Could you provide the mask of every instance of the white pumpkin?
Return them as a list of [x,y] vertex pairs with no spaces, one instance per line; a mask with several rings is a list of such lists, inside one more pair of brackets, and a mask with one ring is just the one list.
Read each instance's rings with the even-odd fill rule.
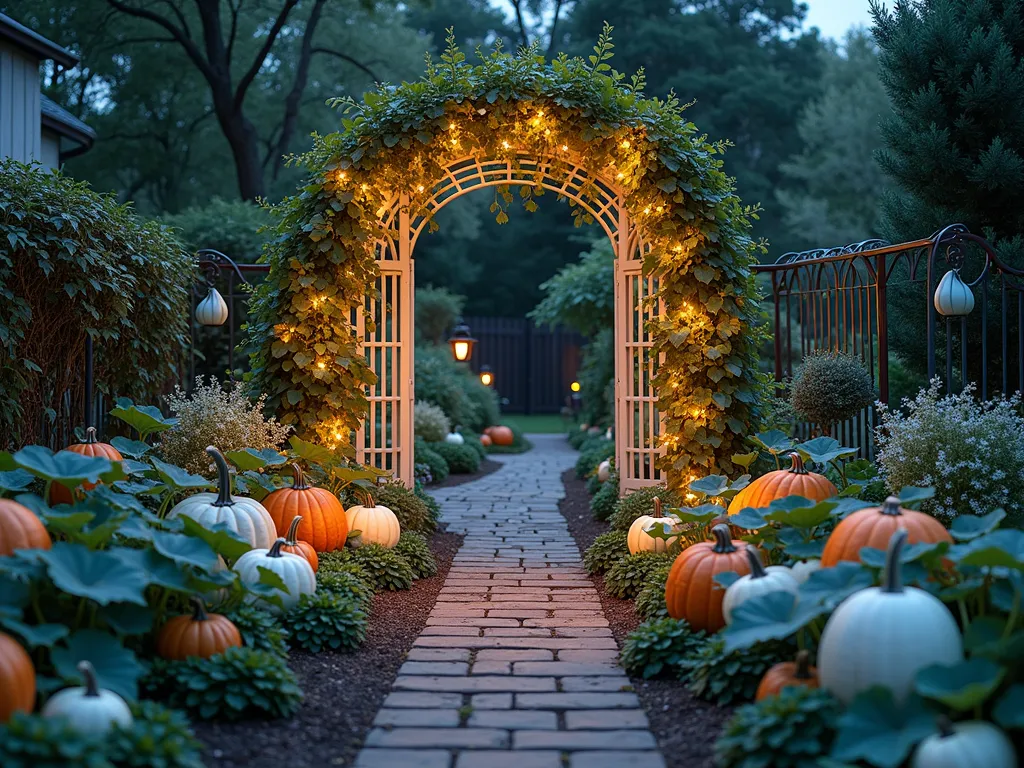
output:
[[940,733],[927,738],[918,746],[911,763],[911,768],[1014,768],[1018,766],[1017,757],[1012,743],[1005,733],[991,723],[980,721],[971,721],[952,724],[940,717]]
[[393,547],[398,543],[401,531],[398,519],[394,512],[387,507],[375,505],[372,498],[368,495],[367,506],[354,506],[346,510],[346,515],[349,531],[361,531],[361,544],[376,543],[389,548]]
[[224,299],[217,289],[211,286],[205,298],[197,305],[195,314],[197,322],[205,326],[221,326],[226,322],[229,312],[228,307]]
[[609,426],[606,431],[605,434],[605,439],[610,440],[614,439],[613,438],[613,432],[611,427]]
[[597,477],[599,482],[604,483],[610,479],[611,473],[611,461],[606,459],[599,464],[597,471]]
[[936,289],[933,299],[934,307],[939,314],[948,317],[957,317],[969,314],[974,308],[975,300],[972,290],[961,278],[957,270],[951,270],[942,277]]
[[772,592],[787,592],[794,595],[798,595],[798,585],[788,568],[776,566],[765,569],[755,548],[747,545],[746,553],[752,572],[741,577],[726,589],[722,606],[724,618],[727,624],[731,622],[732,611],[743,602],[755,597]]
[[799,561],[790,566],[789,570],[792,576],[798,584],[805,583],[811,574],[821,568],[820,560],[816,559],[810,559],[805,561]]
[[464,436],[457,432],[453,432],[446,435],[445,440],[446,443],[457,445],[464,445]]
[[891,536],[886,557],[882,586],[863,589],[846,599],[831,615],[823,631],[818,650],[818,669],[820,685],[846,705],[860,693],[874,686],[883,686],[889,689],[897,703],[902,703],[913,689],[915,677],[921,669],[936,664],[951,666],[963,660],[963,645],[959,629],[947,607],[938,599],[924,590],[903,586],[899,558],[907,537],[907,530],[899,529]]
[[266,608],[274,613],[281,613],[297,605],[303,595],[316,593],[316,577],[311,565],[303,556],[279,551],[286,542],[285,538],[278,538],[269,549],[254,549],[242,555],[233,566],[244,586],[257,585],[260,581],[259,568],[267,569],[280,577],[288,591],[286,593],[277,588],[276,592],[282,599],[283,608],[269,603]]
[[230,495],[231,484],[227,463],[219,450],[211,446],[205,450],[215,461],[218,471],[218,492],[195,494],[178,503],[168,514],[169,519],[181,515],[186,516],[208,529],[223,522],[255,548],[269,549],[277,534],[274,522],[268,511],[254,499]]
[[99,688],[92,665],[87,661],[80,661],[77,667],[83,678],[85,685],[81,687],[67,688],[56,693],[48,700],[42,711],[42,716],[49,718],[63,718],[77,731],[84,736],[97,737],[105,735],[116,725],[126,728],[133,724],[133,718],[127,703],[118,695],[111,691]]
[[630,554],[635,554],[639,552],[666,552],[671,545],[677,541],[678,537],[667,539],[652,537],[645,530],[653,524],[666,524],[674,527],[679,522],[676,518],[662,516],[662,505],[660,499],[655,497],[653,501],[654,507],[654,516],[645,515],[638,518],[631,525],[627,535],[627,544]]

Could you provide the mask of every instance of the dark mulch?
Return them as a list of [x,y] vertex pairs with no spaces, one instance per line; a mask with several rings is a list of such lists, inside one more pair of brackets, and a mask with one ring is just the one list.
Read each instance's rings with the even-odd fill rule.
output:
[[[632,682],[647,714],[668,768],[713,768],[712,745],[724,723],[733,712],[730,708],[718,706],[695,698],[686,689],[684,684],[675,680],[647,680],[632,677]],[[577,479],[572,469],[561,475],[567,493],[559,507],[581,552],[591,545],[595,538],[609,529],[608,523],[594,519],[589,508],[590,499],[585,482]],[[606,593],[602,577],[595,577],[594,582],[613,633],[620,646],[625,638],[640,622],[635,612],[633,601],[616,598]]]
[[432,537],[431,547],[438,561],[439,570],[436,576],[415,582],[410,590],[375,595],[366,643],[355,652],[310,654],[296,651],[290,655],[289,664],[296,674],[305,693],[304,705],[293,719],[285,721],[249,721],[238,723],[194,723],[196,734],[208,747],[205,759],[208,768],[320,768],[324,766],[347,766],[353,763],[367,732],[412,644],[423,628],[462,540],[460,535],[440,533]]
[[501,468],[502,464],[496,461],[489,459],[485,459],[481,461],[479,469],[476,473],[470,474],[451,474],[442,482],[436,484],[432,484],[429,488],[442,488],[456,486],[479,479],[496,471]]

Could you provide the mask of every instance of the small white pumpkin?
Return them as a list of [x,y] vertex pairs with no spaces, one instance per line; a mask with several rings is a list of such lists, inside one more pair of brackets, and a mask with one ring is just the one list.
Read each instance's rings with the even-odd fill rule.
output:
[[452,432],[447,434],[445,438],[445,442],[449,444],[460,445],[464,445],[464,436],[457,432]]
[[666,552],[671,545],[677,541],[678,537],[667,539],[653,537],[645,530],[653,524],[666,524],[674,527],[679,521],[675,518],[662,516],[662,505],[659,497],[655,497],[653,501],[654,507],[654,516],[645,515],[638,518],[632,523],[627,535],[627,544],[630,554],[635,554],[639,552]]
[[829,618],[823,631],[818,650],[819,684],[847,705],[860,693],[874,686],[883,686],[891,691],[896,702],[901,705],[913,689],[915,677],[921,669],[936,664],[951,666],[963,660],[963,646],[960,631],[948,608],[938,599],[924,590],[903,586],[899,557],[907,538],[907,530],[899,529],[891,536],[886,556],[882,586],[863,589],[843,601]]
[[821,568],[821,564],[819,559],[810,559],[805,561],[798,561],[789,567],[790,573],[798,584],[802,584],[806,582],[811,574]]
[[197,305],[195,314],[197,322],[205,326],[222,326],[227,320],[229,312],[228,307],[224,299],[217,289],[211,286],[205,298]]
[[244,554],[236,561],[234,568],[243,584],[247,586],[258,584],[260,580],[259,568],[267,569],[280,577],[288,591],[275,590],[282,600],[283,608],[267,603],[267,609],[278,614],[297,605],[303,595],[316,593],[316,576],[309,562],[302,556],[279,551],[286,542],[285,538],[278,538],[269,549],[254,549]]
[[276,527],[272,518],[262,504],[251,498],[230,495],[231,484],[228,467],[223,455],[212,445],[205,450],[215,461],[218,471],[218,493],[198,493],[181,501],[168,513],[168,517],[187,516],[204,527],[211,528],[218,523],[225,523],[255,548],[268,549],[276,537]]
[[957,317],[969,314],[974,309],[975,299],[970,287],[962,280],[957,270],[950,270],[942,277],[936,289],[933,300],[936,311],[941,315],[947,317]]
[[611,475],[611,461],[606,459],[599,464],[597,471],[597,478],[600,483],[604,483],[608,481]]
[[77,666],[83,678],[84,686],[63,689],[55,694],[48,700],[41,713],[44,718],[64,718],[69,725],[81,734],[88,737],[100,737],[109,732],[115,725],[127,728],[133,724],[133,718],[127,703],[118,695],[111,691],[99,688],[93,667],[89,661],[81,661]]
[[609,426],[606,431],[605,434],[605,439],[610,440],[614,439],[613,438],[613,433],[612,428],[613,427]]
[[928,737],[918,746],[911,763],[911,768],[1016,768],[1018,764],[1015,750],[1011,741],[1002,731],[991,723],[980,721],[971,721],[952,724],[942,716],[939,720],[939,733]]
[[376,543],[389,548],[393,547],[398,543],[401,532],[400,524],[396,515],[391,509],[375,504],[372,498],[367,493],[367,506],[356,505],[345,511],[349,530],[361,530],[361,544]]
[[732,611],[739,605],[749,599],[772,592],[787,592],[794,595],[798,595],[798,585],[788,568],[775,566],[765,569],[755,548],[747,545],[746,554],[752,573],[742,576],[726,589],[722,606],[724,618],[727,624],[731,622]]

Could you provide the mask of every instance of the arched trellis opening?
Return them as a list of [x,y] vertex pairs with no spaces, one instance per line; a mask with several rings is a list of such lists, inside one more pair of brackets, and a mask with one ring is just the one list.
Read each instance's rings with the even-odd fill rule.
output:
[[[600,174],[588,172],[580,158],[516,153],[512,158],[487,158],[475,154],[458,158],[446,168],[415,216],[408,193],[396,194],[383,209],[381,219],[388,235],[377,242],[376,259],[380,272],[374,296],[367,299],[366,312],[356,318],[358,336],[363,342],[368,364],[378,378],[367,394],[369,410],[355,440],[358,461],[388,470],[410,484],[413,477],[412,405],[414,401],[413,317],[415,244],[434,214],[453,201],[472,192],[491,187],[527,186],[552,192],[569,200],[600,226],[611,241],[616,258],[615,285],[616,404],[615,415],[616,462],[622,492],[663,481],[658,459],[661,427],[655,385],[659,358],[647,325],[658,317],[657,278],[643,275],[643,255],[647,248],[629,211],[623,189]],[[369,327],[360,318],[373,318]]]

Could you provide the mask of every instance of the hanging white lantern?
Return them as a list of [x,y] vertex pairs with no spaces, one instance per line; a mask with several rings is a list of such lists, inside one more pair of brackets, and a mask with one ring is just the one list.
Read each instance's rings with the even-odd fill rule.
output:
[[210,287],[208,294],[197,306],[195,314],[197,322],[206,326],[221,326],[228,320],[228,307],[223,297],[216,288]]
[[937,286],[934,296],[934,307],[939,314],[948,317],[954,317],[965,316],[971,312],[975,303],[973,293],[970,288],[960,277],[959,273],[955,270],[951,270],[944,275]]

